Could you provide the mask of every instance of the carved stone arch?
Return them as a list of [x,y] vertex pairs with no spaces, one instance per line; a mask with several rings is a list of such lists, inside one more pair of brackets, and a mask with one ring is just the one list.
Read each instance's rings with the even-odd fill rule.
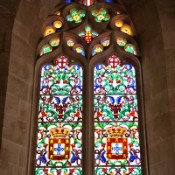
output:
[[[42,66],[51,62],[53,63],[55,59],[62,55],[66,56],[71,64],[71,57],[74,57],[74,63],[81,63],[84,68],[83,102],[84,103],[83,108],[84,108],[83,113],[84,116],[93,116],[94,111],[93,108],[93,74],[94,66],[98,63],[107,64],[107,60],[110,56],[115,55],[121,60],[121,65],[127,64],[129,63],[135,67],[137,76],[136,80],[138,84],[137,87],[139,89],[137,93],[139,100],[139,115],[143,116],[143,112],[142,96],[140,92],[142,91],[141,82],[141,67],[137,57],[135,55],[139,56],[139,48],[136,42],[132,36],[135,36],[136,34],[134,27],[129,17],[122,6],[118,4],[117,5],[113,4],[98,3],[90,7],[83,6],[76,3],[73,3],[69,5],[64,5],[58,6],[53,11],[52,15],[48,17],[43,26],[42,32],[44,37],[38,45],[37,54],[39,58],[36,64],[36,68],[35,73],[36,74],[35,81],[38,82],[35,86],[34,98],[33,121],[35,116],[37,116],[38,110],[38,104],[39,98],[35,98],[39,92],[39,80],[41,68]],[[83,139],[83,172],[86,174],[92,174],[93,172],[91,161],[93,163],[93,155],[87,154],[87,152],[93,152],[94,148],[93,149],[94,141],[91,139],[94,138],[92,130],[93,130],[93,117],[87,117],[83,119]],[[91,13],[95,9],[99,9],[105,7],[110,15],[112,19],[106,21],[102,26],[96,22],[94,22],[95,18]],[[79,10],[86,10],[86,15],[81,22],[73,23],[66,21],[66,19],[70,12],[70,10],[76,8]],[[90,39],[92,41],[86,41],[78,35],[81,31],[85,30],[87,26],[89,26],[98,34],[95,37]],[[86,55],[86,56],[75,53],[71,48],[74,46],[68,46],[67,41],[69,39],[76,43],[73,45],[80,44]],[[141,140],[142,150],[142,154],[143,168],[145,174],[147,174],[147,159],[145,142]],[[95,53],[95,55],[92,55],[93,50],[97,44],[102,46],[102,40],[106,39],[109,40],[109,44],[104,49],[101,53]],[[128,51],[122,47],[117,39],[123,39],[124,46],[128,44],[128,43],[133,46],[132,53],[127,53]],[[50,41],[56,37],[59,41],[57,46],[52,46]],[[30,154],[30,165],[33,166],[34,166],[34,154]],[[145,136],[145,133],[144,129],[140,131],[142,140]],[[53,28],[55,22],[59,22],[60,28]],[[48,52],[43,52],[44,45],[46,47],[50,47]],[[142,126],[140,123],[141,129],[144,128],[144,119],[142,119]],[[116,21],[123,24],[118,26],[117,27]],[[32,141],[30,145],[35,145],[34,142],[36,141]],[[125,30],[122,29],[122,26],[126,26]],[[84,33],[84,37],[86,37],[86,30]],[[31,135],[36,135],[33,131]],[[30,167],[29,165],[29,173],[34,171],[30,171]],[[30,152],[34,149],[32,147]]]
[[[40,29],[45,19],[50,13],[50,12],[59,1],[17,1],[14,2],[4,1],[1,4],[1,18],[3,22],[1,30],[5,39],[1,48],[0,70],[1,90],[1,94],[0,98],[1,104],[0,115],[4,116],[2,119],[2,145],[1,150],[2,160],[1,172],[5,174],[26,174],[27,170],[28,148],[29,133],[31,112],[33,81],[36,49],[37,43],[41,36]],[[154,1],[150,0],[146,1],[134,1],[123,0],[135,26],[138,34],[136,38],[141,48],[142,57],[141,61],[143,70],[144,98],[146,113],[146,127],[148,131],[148,148],[150,169],[150,173],[154,174],[167,172],[174,175],[174,155],[168,152],[173,150],[173,139],[171,139],[174,133],[173,128],[168,124],[173,122],[173,118],[170,119],[168,101],[172,102],[173,95],[167,84],[166,65],[168,72],[173,65],[170,61],[173,56],[173,45],[174,41],[172,33],[173,33],[172,10],[174,1]],[[171,102],[171,112],[173,117],[174,109]],[[159,87],[160,81],[165,85]],[[168,149],[166,147],[167,143],[170,143]],[[159,152],[164,149],[169,151]],[[10,19],[5,22],[4,19]],[[20,93],[17,89],[21,89]]]

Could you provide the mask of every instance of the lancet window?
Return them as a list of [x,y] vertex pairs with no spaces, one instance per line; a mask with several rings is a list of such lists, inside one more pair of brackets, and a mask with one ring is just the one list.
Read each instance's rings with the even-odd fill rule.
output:
[[35,88],[35,93],[39,94],[39,98],[36,102],[37,133],[36,148],[34,159],[35,166],[34,171],[36,175],[77,175],[86,174],[102,175],[111,174],[124,175],[128,174],[133,175],[139,175],[143,174],[142,165],[143,156],[141,156],[142,148],[140,144],[140,119],[142,114],[141,95],[141,87],[138,83],[141,81],[139,49],[135,39],[135,29],[124,7],[119,3],[113,3],[108,1],[100,2],[89,0],[79,2],[66,2],[58,5],[47,19],[43,27],[43,37],[40,42],[37,49],[38,59],[36,69],[36,79],[39,80]]

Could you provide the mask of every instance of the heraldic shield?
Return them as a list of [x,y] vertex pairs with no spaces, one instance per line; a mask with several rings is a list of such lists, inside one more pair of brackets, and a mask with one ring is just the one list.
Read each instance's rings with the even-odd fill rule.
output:
[[50,132],[51,136],[53,136],[53,138],[50,138],[49,141],[49,159],[54,160],[60,160],[69,159],[70,155],[70,138],[66,138],[66,136],[68,136],[70,132],[68,129],[64,128],[53,128],[55,129],[51,129]]
[[107,132],[109,136],[107,139],[107,158],[110,159],[127,159],[128,155],[128,148],[127,146],[128,142],[127,138],[123,138],[124,133],[125,135],[126,129],[122,127],[115,127],[113,128],[109,128],[108,127]]

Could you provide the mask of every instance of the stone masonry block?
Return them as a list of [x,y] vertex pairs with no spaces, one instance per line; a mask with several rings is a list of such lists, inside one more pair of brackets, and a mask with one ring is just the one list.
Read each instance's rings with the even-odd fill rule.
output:
[[15,143],[19,145],[24,145],[22,146],[26,145],[26,144],[28,140],[27,135],[28,137],[28,125],[27,123],[16,120],[16,121],[12,123],[12,124],[8,126],[4,126],[3,131],[3,137],[8,140],[10,140]]
[[[21,146],[17,144],[12,141],[10,140],[12,139],[7,140],[9,139],[2,139],[2,144],[1,157],[3,161],[2,164],[7,163],[13,164],[15,165],[19,165],[19,158]],[[12,138],[12,135],[11,136]]]
[[5,126],[9,126],[11,125],[16,121],[19,114],[19,98],[9,94],[7,94],[6,99],[6,107],[4,113],[5,111],[4,117],[5,115],[4,120],[4,121],[3,125]]
[[9,75],[9,80],[8,80],[9,82],[7,90],[8,92],[9,93],[14,96],[18,97],[24,100],[28,100],[29,86],[26,82],[20,79],[19,78],[12,75]]
[[20,100],[19,102],[19,106],[18,110],[19,108],[19,113],[18,120],[25,122],[30,122],[31,114],[32,116],[31,111],[32,111],[31,107],[32,109],[32,104],[23,100]]
[[152,146],[161,144],[166,141],[167,136],[169,137],[173,135],[171,125],[171,118],[169,112],[167,113],[162,115],[158,115],[160,116],[152,120],[148,123],[147,124],[147,128],[149,139],[148,138],[149,147],[153,147]]
[[166,113],[169,111],[169,103],[167,97],[167,91],[162,91],[162,92],[154,96],[155,97],[147,101],[144,102],[145,106],[146,120],[148,123],[153,120]]
[[169,103],[170,107],[170,111],[174,111],[175,109],[175,89],[171,90],[168,90]]

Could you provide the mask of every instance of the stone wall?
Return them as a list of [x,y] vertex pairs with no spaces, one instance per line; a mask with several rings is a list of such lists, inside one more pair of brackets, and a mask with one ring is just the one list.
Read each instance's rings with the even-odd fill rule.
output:
[[[13,8],[12,4],[18,3],[15,0],[11,2],[7,1],[5,2],[11,4],[11,9],[9,11],[15,10],[12,15],[12,21],[9,21],[11,18],[9,17],[5,18],[1,14],[0,18],[1,17],[3,21],[1,24],[5,23],[6,27],[8,21],[11,25],[9,28],[9,33],[7,34],[8,43],[3,44],[4,40],[1,42],[1,41],[7,35],[2,34],[2,39],[0,35],[0,42],[7,53],[2,53],[3,55],[0,59],[1,60],[0,64],[4,73],[3,77],[6,78],[2,85],[5,88],[0,91],[3,96],[1,102],[5,103],[5,110],[1,110],[4,114],[3,125],[2,141],[1,148],[1,159],[0,174],[8,175],[23,175],[27,173],[27,166],[29,145],[31,116],[32,106],[32,101],[33,81],[36,58],[36,50],[37,44],[41,36],[41,29],[44,19],[48,16],[50,12],[59,1],[46,1],[41,0],[33,1],[26,0],[21,2],[18,8],[18,10]],[[4,86],[7,84],[7,79],[8,77],[7,91]],[[6,100],[4,101],[3,97],[6,97]],[[2,48],[0,44],[0,50]],[[9,46],[6,49],[5,46]]]
[[175,27],[175,23],[173,22],[175,19],[175,2],[170,0],[168,1],[158,0],[152,1],[154,0],[129,1],[125,0],[124,2],[130,14],[135,26],[138,33],[138,39],[141,49],[142,54],[141,59],[143,71],[144,103],[145,101],[145,114],[147,134],[148,151],[149,161],[150,174],[153,175],[157,174],[162,175],[170,174],[173,175],[175,170],[174,163],[175,165],[175,157],[174,152],[175,148],[174,143],[174,126],[175,116],[173,112],[175,109],[175,95],[174,91],[175,85],[175,74],[174,67],[175,55],[174,44],[173,44],[175,37],[174,31]]
[[[165,1],[161,0],[161,1],[156,0],[156,3],[160,19],[161,19],[160,22],[162,31],[164,46],[163,50],[164,52],[166,67],[167,84],[168,88],[168,97],[167,97],[169,104],[169,110],[168,117],[167,119],[166,115],[164,120],[169,121],[169,128],[171,128],[171,132],[167,133],[166,132],[166,137],[164,141],[164,147],[162,147],[161,152],[160,154],[164,153],[165,155],[163,156],[159,166],[162,166],[162,174],[174,174],[175,170],[175,166],[174,168],[175,162],[175,43],[174,45],[175,37],[175,1]],[[160,102],[164,104],[164,101]],[[167,130],[169,129],[165,128],[163,129]]]
[[[41,36],[41,29],[44,19],[48,16],[50,12],[59,1],[53,0],[24,0],[19,3],[17,0],[0,0],[0,27],[0,43],[0,116],[2,127],[1,151],[0,174],[9,175],[22,175],[27,174],[27,165],[29,144],[32,103],[32,97],[34,70],[36,59],[36,50],[37,44]],[[122,0],[131,17],[138,33],[137,39],[140,46],[142,55],[141,60],[143,72],[144,103],[145,105],[145,119],[147,134],[148,151],[149,159],[150,175],[174,175],[175,169],[175,141],[174,137],[175,131],[173,124],[175,116],[174,114],[175,108],[175,77],[175,49],[175,25],[174,21],[175,15],[175,0]]]
[[0,43],[0,137],[2,133],[2,126],[4,113],[4,109],[6,92],[8,75],[9,56],[10,54],[11,36],[14,18],[15,18],[15,15],[14,15],[17,9],[18,4],[17,0],[13,7],[12,6],[9,2],[8,4],[5,0],[1,1],[0,2]]
[[[0,172],[5,174],[11,174],[12,170],[12,166],[8,166],[8,160],[11,159],[11,164],[14,164],[15,160],[16,153],[15,152],[18,152],[18,146],[14,145],[13,141],[9,140],[4,137],[4,130],[3,132],[3,136],[1,136],[4,129],[6,117],[4,117],[4,111],[7,87],[8,75],[9,62],[10,54],[11,39],[12,29],[16,11],[19,4],[18,0],[13,6],[10,2],[3,0],[1,1],[0,2],[0,50],[0,137],[3,139],[0,139],[1,154],[0,167]],[[13,116],[9,116],[9,121],[13,120]],[[9,151],[10,146],[14,146],[14,151],[12,149]]]

